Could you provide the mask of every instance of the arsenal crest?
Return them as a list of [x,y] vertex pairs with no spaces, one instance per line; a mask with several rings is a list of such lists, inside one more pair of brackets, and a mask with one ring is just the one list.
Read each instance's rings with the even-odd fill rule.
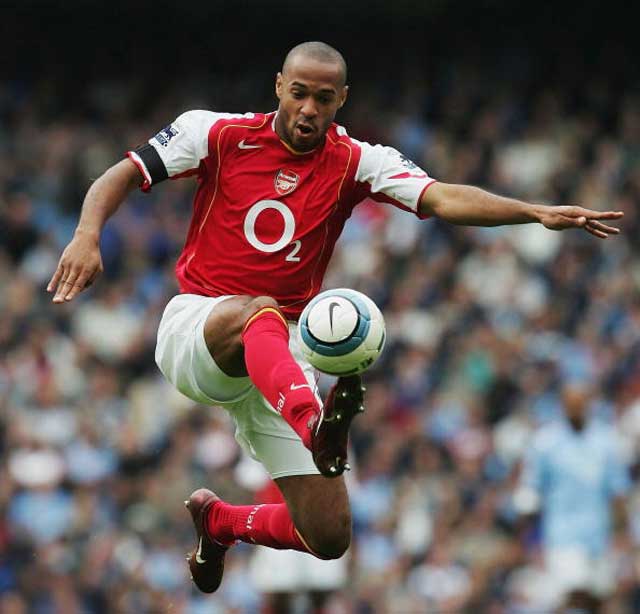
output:
[[292,171],[280,169],[276,174],[274,182],[276,191],[283,196],[292,192],[297,186],[300,177]]

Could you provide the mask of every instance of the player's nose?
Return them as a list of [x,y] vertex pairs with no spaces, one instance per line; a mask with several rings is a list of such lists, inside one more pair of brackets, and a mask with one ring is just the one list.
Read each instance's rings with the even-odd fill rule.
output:
[[301,109],[301,114],[309,119],[314,118],[317,114],[317,108],[314,101],[312,97],[308,97],[308,98],[304,100],[304,103]]

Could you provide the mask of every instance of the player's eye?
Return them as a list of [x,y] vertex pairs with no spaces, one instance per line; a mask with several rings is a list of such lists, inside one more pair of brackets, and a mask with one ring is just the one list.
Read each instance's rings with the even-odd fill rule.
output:
[[301,99],[304,98],[304,93],[300,91],[296,91],[292,92],[293,97],[297,99]]

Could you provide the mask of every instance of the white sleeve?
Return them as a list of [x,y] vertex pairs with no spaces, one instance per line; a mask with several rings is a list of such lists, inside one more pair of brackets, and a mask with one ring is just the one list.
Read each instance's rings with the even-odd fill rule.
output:
[[365,187],[370,198],[380,202],[386,202],[418,214],[418,206],[421,195],[427,187],[436,181],[417,165],[394,148],[380,145],[373,146],[365,142],[351,140],[360,147],[361,155],[355,178],[356,182]]
[[184,113],[150,139],[148,143],[132,151],[127,152],[128,157],[136,164],[145,179],[143,190],[148,190],[152,184],[184,173],[195,172],[204,158],[208,155],[208,141],[210,128],[219,120],[244,117],[240,114],[220,113],[202,110],[192,110]]

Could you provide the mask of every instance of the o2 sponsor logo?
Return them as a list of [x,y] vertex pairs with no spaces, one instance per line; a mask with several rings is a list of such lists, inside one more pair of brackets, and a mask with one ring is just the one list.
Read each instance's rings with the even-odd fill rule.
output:
[[[256,203],[249,209],[244,221],[244,234],[250,244],[256,249],[265,253],[273,253],[279,251],[288,246],[293,247],[284,259],[289,262],[299,262],[301,258],[297,255],[301,247],[301,240],[293,240],[296,228],[294,215],[287,205],[277,200],[264,200]],[[258,217],[266,210],[275,210],[282,216],[284,223],[284,227],[281,237],[276,241],[272,243],[266,243],[262,241],[257,237],[255,228]]]

